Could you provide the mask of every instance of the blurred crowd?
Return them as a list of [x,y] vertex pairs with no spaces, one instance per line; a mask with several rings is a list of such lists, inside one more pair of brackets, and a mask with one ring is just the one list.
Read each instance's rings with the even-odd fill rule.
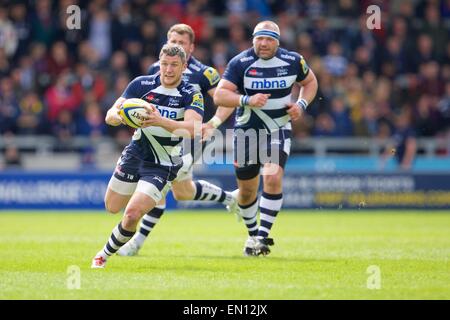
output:
[[[294,126],[295,137],[318,136],[336,137],[349,136],[389,137],[397,130],[395,116],[401,115],[407,119],[407,124],[418,136],[431,137],[447,134],[450,128],[450,45],[449,38],[450,0],[387,1],[343,0],[156,0],[152,1],[140,0],[60,0],[0,1],[0,135],[52,135],[64,140],[76,135],[93,136],[111,135],[126,140],[130,132],[125,128],[110,128],[104,122],[105,112],[121,94],[130,80],[146,72],[149,66],[156,61],[160,48],[166,40],[166,33],[171,25],[181,22],[191,25],[196,33],[196,45],[195,56],[202,62],[213,66],[223,73],[227,63],[234,55],[251,46],[251,31],[256,23],[264,19],[274,19],[281,28],[281,46],[302,54],[318,77],[319,91],[306,116]],[[366,7],[373,4],[381,8],[381,29],[368,29]],[[69,29],[67,8],[74,3],[81,8],[80,29]],[[215,112],[209,99],[206,120]],[[231,127],[234,121],[230,120],[225,125]]]

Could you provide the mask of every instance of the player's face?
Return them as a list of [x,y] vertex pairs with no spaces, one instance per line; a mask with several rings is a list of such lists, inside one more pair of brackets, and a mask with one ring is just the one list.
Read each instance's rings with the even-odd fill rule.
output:
[[265,60],[270,59],[274,56],[277,50],[278,46],[278,41],[271,37],[259,36],[253,39],[254,50],[257,55],[257,56]]
[[184,50],[188,58],[188,60],[194,49],[194,44],[192,43],[191,42],[188,34],[180,34],[176,32],[172,32],[169,37],[167,43],[180,45]]
[[162,55],[160,59],[160,73],[161,83],[166,87],[170,88],[177,87],[181,81],[182,74],[187,64],[183,64],[181,58],[177,56]]

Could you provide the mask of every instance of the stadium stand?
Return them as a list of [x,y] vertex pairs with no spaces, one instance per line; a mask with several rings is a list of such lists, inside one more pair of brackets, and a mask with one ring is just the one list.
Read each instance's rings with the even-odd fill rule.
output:
[[[167,28],[175,22],[190,23],[197,35],[195,56],[222,72],[230,58],[243,49],[251,46],[250,31],[257,21],[270,17],[279,23],[282,35],[281,44],[302,54],[315,71],[319,81],[319,94],[308,110],[308,114],[293,126],[296,139],[292,152],[324,155],[330,152],[379,154],[396,131],[395,115],[402,113],[411,119],[409,125],[419,142],[419,155],[449,157],[450,117],[450,44],[449,40],[450,10],[448,1],[395,1],[317,0],[313,1],[259,0],[123,1],[70,1],[25,1],[1,1],[0,12],[0,147],[2,168],[15,165],[56,168],[52,162],[65,163],[71,168],[77,161],[88,166],[100,166],[114,157],[132,133],[126,128],[112,128],[104,125],[104,114],[132,78],[146,72],[165,40]],[[380,29],[369,30],[366,25],[368,4],[377,4],[381,9],[382,23]],[[66,7],[76,3],[81,9],[81,29],[68,30]],[[212,116],[215,108],[207,108],[206,120]],[[221,129],[231,128],[234,122],[231,118]],[[50,161],[60,157],[65,161]],[[28,156],[21,161],[20,154]]]

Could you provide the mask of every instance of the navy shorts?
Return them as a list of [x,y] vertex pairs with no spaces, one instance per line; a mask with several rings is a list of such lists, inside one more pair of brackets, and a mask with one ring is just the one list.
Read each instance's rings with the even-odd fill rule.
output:
[[264,130],[255,130],[249,129],[245,130],[239,129],[235,129],[233,139],[234,165],[237,178],[241,180],[248,180],[256,177],[259,173],[262,165],[269,163],[275,163],[284,168],[290,152],[291,140],[291,131],[287,129],[281,129],[270,134]]
[[[141,160],[128,152],[124,151],[118,161],[114,172],[113,177],[123,183],[123,189],[120,185],[115,191],[118,191],[123,194],[130,194],[134,191],[133,186],[136,187],[137,183],[145,182],[155,186],[160,193],[164,189],[168,182],[172,181],[177,175],[178,171],[181,167],[181,165],[173,166],[165,166]],[[121,188],[125,192],[120,192]],[[114,186],[118,186],[117,182]]]

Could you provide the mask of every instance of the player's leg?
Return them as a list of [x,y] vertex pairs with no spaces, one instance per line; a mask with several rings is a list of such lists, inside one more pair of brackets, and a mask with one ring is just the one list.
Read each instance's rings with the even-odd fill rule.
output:
[[231,206],[235,202],[233,197],[230,192],[226,192],[221,188],[207,181],[201,180],[193,181],[193,158],[190,153],[183,156],[183,165],[178,172],[176,177],[172,183],[171,187],[175,200],[180,201],[215,201],[223,204],[226,206]]
[[260,224],[256,238],[258,242],[256,246],[257,254],[261,254],[266,255],[270,253],[269,246],[273,245],[273,239],[268,237],[271,229],[280,210],[282,205],[282,182],[284,171],[282,167],[274,163],[268,163],[264,165],[263,172],[263,192],[259,203],[260,217]]
[[253,255],[257,255],[254,248],[255,242],[254,238],[257,234],[258,230],[257,218],[258,202],[258,192],[260,176],[259,177],[260,165],[250,165],[245,167],[236,167],[235,169],[239,193],[238,194],[238,198],[239,214],[243,219],[248,231],[248,238],[245,243],[244,248],[244,255],[248,256]]
[[135,190],[139,179],[138,169],[140,161],[129,154],[125,152],[119,157],[118,162],[113,174],[110,179],[104,199],[106,210],[111,213],[117,213],[125,208],[128,202]]
[[226,206],[232,205],[233,201],[233,197],[230,192],[225,191],[221,188],[214,184],[204,180],[198,180],[194,181],[190,178],[182,180],[176,179],[173,183],[172,190],[174,197],[177,201],[188,201],[192,200],[197,201],[214,201],[222,204]]
[[116,253],[116,252],[132,238],[135,233],[139,221],[145,213],[156,205],[156,201],[146,193],[142,193],[138,188],[131,198],[125,210],[124,215],[121,221],[113,230],[107,242],[101,251],[97,253],[96,257],[94,259],[92,267],[103,267],[109,257]]
[[[162,200],[151,211],[144,215],[143,219],[141,221],[139,230],[125,246],[121,247],[117,254],[123,256],[133,256],[138,254],[138,252],[143,245],[153,229],[160,219],[164,212],[166,206],[165,195]],[[192,198],[195,193],[195,189],[192,185],[192,164],[193,162],[191,154],[183,155],[183,165],[177,173],[177,177],[175,180],[179,179],[189,181],[191,183],[185,183],[184,187],[186,188],[185,194],[181,195],[184,197],[188,197]],[[170,187],[172,187],[171,183]]]
[[256,238],[257,242],[256,249],[258,254],[268,255],[270,252],[269,246],[274,244],[273,239],[268,237],[271,229],[282,206],[282,182],[284,174],[284,169],[290,150],[290,130],[281,129],[278,133],[268,136],[268,143],[267,148],[270,148],[270,162],[264,164],[262,173],[263,179],[263,192],[259,203],[260,215],[260,224]]
[[[135,187],[134,185],[133,190],[130,194],[121,194],[115,191],[114,190],[110,185],[111,185],[111,180],[106,192],[104,201],[106,210],[110,213],[116,214],[117,213],[125,208],[128,202],[131,197],[131,195],[134,191]],[[135,186],[138,183],[134,183]]]
[[[231,193],[225,191],[221,188],[209,182],[202,180],[193,181],[193,166],[194,160],[191,152],[183,156],[183,165],[178,172],[177,176],[172,185],[172,190],[175,200],[180,201],[189,201],[193,200],[198,201],[215,201],[223,204],[226,206],[231,206],[234,202]],[[201,148],[198,150],[192,150],[197,156],[201,154]],[[201,147],[200,143],[199,147]]]
[[140,250],[153,229],[160,219],[163,214],[166,207],[166,201],[164,196],[158,203],[155,207],[145,214],[141,220],[139,230],[135,234],[132,239],[123,246],[116,253],[121,256],[133,256],[137,255]]
[[92,268],[102,268],[105,266],[107,259],[129,241],[135,233],[137,225],[144,214],[154,208],[158,202],[163,198],[163,191],[167,184],[167,174],[163,175],[156,175],[144,176],[138,182],[135,193],[132,196],[126,207],[122,221],[115,227],[108,241],[105,245],[102,250],[97,253],[92,263]]

